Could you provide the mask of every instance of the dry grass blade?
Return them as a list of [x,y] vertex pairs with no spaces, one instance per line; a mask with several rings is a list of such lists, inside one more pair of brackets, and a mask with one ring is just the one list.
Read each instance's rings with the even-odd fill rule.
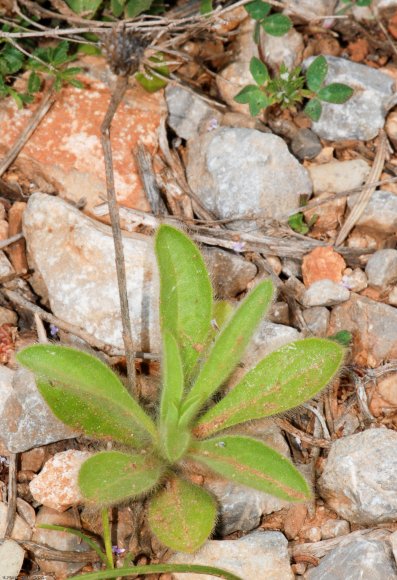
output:
[[[372,185],[363,189],[346,221],[340,231],[335,242],[335,246],[342,244],[348,235],[362,215],[365,210],[370,199],[376,187]],[[374,162],[367,180],[367,183],[377,182],[379,179],[383,170],[384,164],[388,154],[389,146],[386,134],[383,130],[380,133],[380,140],[378,150]]]
[[18,155],[23,147],[27,142],[49,110],[55,101],[56,95],[53,90],[52,85],[43,98],[38,108],[21,134],[13,146],[8,152],[0,164],[0,177],[1,177]]
[[16,515],[17,486],[17,465],[19,454],[11,453],[9,457],[9,472],[8,495],[7,510],[6,527],[4,537],[6,538],[11,536],[14,526]]

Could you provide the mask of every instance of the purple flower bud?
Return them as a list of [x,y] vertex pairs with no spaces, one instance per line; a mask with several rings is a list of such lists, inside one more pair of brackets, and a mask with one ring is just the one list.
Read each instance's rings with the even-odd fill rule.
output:
[[52,337],[56,336],[59,331],[59,328],[53,324],[50,324],[50,333]]
[[236,252],[242,252],[244,248],[245,242],[236,242],[232,244],[232,249]]
[[112,552],[117,555],[119,555],[123,554],[126,550],[124,548],[120,548],[116,545],[112,546]]
[[208,126],[208,130],[209,132],[214,130],[218,128],[219,124],[217,119],[216,118],[212,118],[209,122]]

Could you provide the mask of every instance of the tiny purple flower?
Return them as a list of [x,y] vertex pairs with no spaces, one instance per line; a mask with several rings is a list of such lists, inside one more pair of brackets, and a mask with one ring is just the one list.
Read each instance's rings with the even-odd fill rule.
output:
[[209,122],[208,126],[208,130],[209,132],[214,130],[218,128],[219,124],[218,120],[216,118],[212,118]]
[[112,552],[117,555],[119,555],[123,554],[126,550],[124,548],[120,548],[116,545],[112,546]]
[[341,283],[342,286],[349,290],[353,289],[352,288],[351,283],[350,284],[348,276],[343,276],[340,283]]
[[236,252],[242,252],[244,248],[245,242],[236,242],[232,244],[232,249]]
[[335,19],[333,18],[325,18],[323,22],[323,28],[328,29],[329,29],[333,27],[335,23]]
[[50,324],[50,332],[51,336],[55,337],[59,331],[59,328],[53,324]]

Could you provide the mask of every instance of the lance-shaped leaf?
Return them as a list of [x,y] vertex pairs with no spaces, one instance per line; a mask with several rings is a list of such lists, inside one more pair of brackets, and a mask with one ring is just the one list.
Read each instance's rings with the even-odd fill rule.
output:
[[212,288],[204,261],[196,245],[180,231],[167,225],[161,225],[156,236],[155,247],[160,275],[160,313],[162,328],[171,331],[180,346],[185,377],[190,377],[192,371],[205,344],[210,329],[212,310]]
[[207,437],[221,430],[250,420],[262,418],[284,412],[299,405],[313,397],[327,385],[339,370],[344,358],[344,348],[337,342],[325,339],[309,338],[296,342],[290,343],[273,352],[266,357],[243,378],[224,398],[201,417],[195,426],[194,434],[201,438]]
[[260,320],[270,306],[274,292],[273,284],[270,279],[262,282],[255,287],[240,305],[218,336],[191,390],[186,397],[182,406],[181,419],[181,424],[187,424],[228,377],[238,363],[254,331]]
[[195,442],[188,454],[194,459],[204,464],[220,475],[232,481],[270,494],[284,500],[293,501],[300,501],[307,500],[310,496],[310,489],[305,479],[289,460],[261,442],[249,437],[227,435],[200,442]]
[[70,348],[49,344],[38,344],[25,348],[17,354],[17,360],[36,375],[38,389],[54,414],[67,425],[80,430],[89,436],[112,438],[132,446],[140,445],[149,436],[153,439],[157,438],[156,428],[153,422],[134,399],[129,394],[117,376],[100,360],[84,352]]
[[179,409],[183,394],[184,382],[182,362],[177,342],[171,333],[166,328],[163,332],[163,359],[162,363],[163,377],[163,382],[160,406],[160,422],[161,444],[162,449],[165,456],[169,461],[174,462],[180,458],[188,447],[190,440],[190,433],[186,430],[180,429],[178,425],[179,419]]
[[214,528],[217,511],[216,504],[212,496],[205,490],[180,478],[174,477],[168,482],[166,487],[152,498],[150,502],[148,519],[151,530],[163,544],[174,550],[183,552],[192,553],[199,549],[206,540]]
[[162,424],[165,421],[169,407],[172,405],[178,408],[183,396],[184,382],[182,362],[178,345],[173,335],[166,328],[163,332],[163,342],[162,365],[163,382],[162,387],[160,407],[160,419]]
[[134,454],[128,454],[116,451],[105,451],[97,454],[85,461],[82,465],[79,472],[78,481],[81,492],[86,501],[103,506],[110,505],[138,496],[154,487],[164,472],[165,466],[158,458],[152,455]]

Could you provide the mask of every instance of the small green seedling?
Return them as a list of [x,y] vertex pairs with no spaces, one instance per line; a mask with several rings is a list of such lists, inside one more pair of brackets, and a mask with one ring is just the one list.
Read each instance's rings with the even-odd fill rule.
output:
[[349,10],[355,6],[360,7],[368,7],[372,4],[372,0],[341,0],[342,3],[346,5],[335,13],[338,15],[341,15],[346,14]]
[[318,214],[314,214],[307,222],[303,213],[304,212],[298,212],[298,213],[291,215],[288,220],[288,224],[291,228],[291,229],[300,234],[305,235],[307,234],[316,222],[318,218]]
[[270,14],[272,7],[270,4],[261,0],[255,0],[245,5],[245,8],[248,13],[256,22],[254,30],[254,40],[257,45],[259,42],[260,31],[261,27],[267,34],[274,36],[284,36],[292,28],[292,23],[289,17],[280,13]]
[[214,302],[209,275],[197,246],[182,231],[163,224],[156,233],[155,249],[160,275],[160,314],[163,345],[162,356],[162,388],[156,417],[150,416],[127,391],[120,379],[101,361],[85,352],[51,344],[31,345],[17,354],[18,362],[35,373],[39,391],[57,417],[72,428],[80,430],[90,437],[112,443],[117,449],[98,452],[83,463],[79,473],[79,486],[85,502],[102,508],[149,495],[148,519],[151,530],[163,544],[174,550],[191,553],[199,549],[213,531],[217,515],[216,501],[207,490],[191,482],[188,475],[194,470],[213,474],[289,501],[306,501],[311,495],[309,485],[290,461],[260,441],[237,432],[235,428],[244,423],[285,412],[312,398],[332,380],[343,362],[344,348],[337,342],[325,339],[310,338],[286,345],[267,356],[246,374],[241,381],[220,400],[214,401],[240,360],[258,324],[274,300],[274,288],[270,279],[259,283],[234,310],[223,302]]
[[[58,91],[65,83],[82,89],[82,84],[75,76],[82,71],[77,67],[69,67],[68,64],[75,59],[75,55],[70,54],[68,41],[61,41],[55,46],[30,49],[28,39],[23,46],[25,53],[20,50],[18,46],[14,46],[8,39],[0,39],[0,98],[11,96],[19,108],[32,102],[35,94],[41,89],[43,75],[54,79],[54,89]],[[23,72],[27,70],[31,70],[25,92],[17,91],[14,85],[17,73]],[[15,32],[20,31],[18,27],[11,28],[8,24],[2,27],[3,32]],[[31,50],[30,54],[26,49]]]
[[325,86],[325,81],[328,71],[328,65],[325,57],[321,55],[314,59],[304,74],[299,66],[291,71],[282,63],[279,74],[272,78],[265,64],[256,57],[251,58],[250,71],[257,85],[247,85],[233,98],[236,102],[249,105],[251,115],[256,116],[264,109],[277,104],[281,109],[292,108],[306,99],[310,99],[304,107],[304,112],[314,121],[318,121],[321,115],[322,109],[321,101],[337,104],[342,104],[353,96],[353,88],[341,83],[332,83]]

